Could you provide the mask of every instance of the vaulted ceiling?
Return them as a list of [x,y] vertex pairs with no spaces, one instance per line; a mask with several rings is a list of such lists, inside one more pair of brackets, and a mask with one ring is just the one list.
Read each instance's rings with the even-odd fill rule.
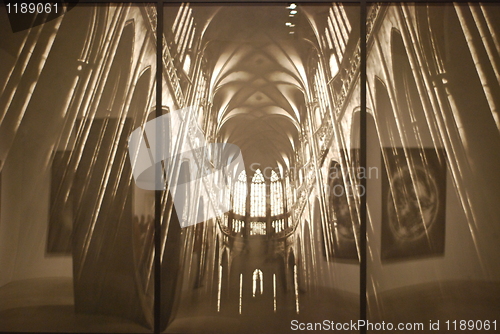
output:
[[305,40],[314,40],[313,33],[304,15],[299,11],[294,17],[290,17],[286,4],[269,6],[265,5],[235,5],[213,8],[213,16],[204,33],[205,55],[209,61],[210,83],[210,92],[213,104],[212,111],[217,113],[217,141],[233,143],[241,148],[247,169],[254,163],[259,163],[263,167],[290,166],[299,142],[300,123],[304,121],[307,85],[305,65],[312,50],[312,45]]

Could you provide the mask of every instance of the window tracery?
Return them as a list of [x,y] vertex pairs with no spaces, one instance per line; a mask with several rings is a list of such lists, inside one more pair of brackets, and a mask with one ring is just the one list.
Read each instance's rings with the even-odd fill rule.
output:
[[264,177],[260,169],[257,169],[252,179],[251,190],[251,216],[256,217],[266,217],[266,187]]
[[266,222],[258,221],[252,221],[254,222],[250,222],[250,235],[266,235]]
[[277,173],[273,169],[271,176],[270,194],[271,204],[271,215],[274,216],[282,214],[284,210],[283,201],[283,189],[281,181]]
[[233,198],[233,213],[240,215],[245,215],[246,211],[246,204],[247,184],[247,180],[246,172],[243,170],[240,174],[235,184]]
[[257,293],[258,294],[263,294],[263,272],[259,269],[255,269],[253,273],[253,290],[252,288],[253,293],[253,297],[255,297]]

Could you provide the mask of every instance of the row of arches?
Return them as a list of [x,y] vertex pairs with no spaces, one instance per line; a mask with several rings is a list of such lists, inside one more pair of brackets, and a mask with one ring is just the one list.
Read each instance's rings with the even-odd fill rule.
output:
[[[295,305],[301,297],[298,295],[305,292],[311,283],[311,277],[304,273],[311,269],[305,267],[310,265],[311,252],[310,245],[297,240],[296,246],[289,248],[285,256],[277,256],[267,264],[263,262],[252,267],[245,264],[248,259],[238,251],[216,238],[215,245],[209,247],[209,251],[213,256],[213,261],[209,261],[216,269],[210,279],[212,300],[216,301],[214,310],[224,315],[239,314],[243,313],[247,316],[256,310],[252,307],[253,297],[258,304],[261,297],[263,304],[259,307],[264,307],[271,312],[288,312],[289,304]],[[235,301],[240,300],[240,306],[235,308]],[[296,307],[293,312],[299,313],[300,306]],[[297,252],[302,255],[295,257]],[[306,242],[311,240],[305,237]]]

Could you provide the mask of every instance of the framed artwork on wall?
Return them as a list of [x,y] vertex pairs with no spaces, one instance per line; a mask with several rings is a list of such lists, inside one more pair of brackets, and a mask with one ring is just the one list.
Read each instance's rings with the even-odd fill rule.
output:
[[400,260],[417,257],[434,256],[444,255],[445,237],[446,178],[446,169],[445,154],[443,149],[418,148],[383,148],[382,158],[385,163],[382,173],[382,229],[381,260]]

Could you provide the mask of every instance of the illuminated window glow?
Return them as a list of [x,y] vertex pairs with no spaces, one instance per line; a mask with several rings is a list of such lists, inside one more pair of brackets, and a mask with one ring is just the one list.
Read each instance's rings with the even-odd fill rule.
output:
[[284,219],[279,219],[281,220],[276,220],[272,222],[272,226],[274,229],[275,233],[278,233],[284,230],[285,228],[285,223]]
[[184,60],[185,55],[186,57],[186,51],[192,47],[194,37],[196,29],[196,25],[194,22],[193,12],[192,8],[190,8],[188,3],[183,3],[180,7],[173,25],[172,27],[172,31],[174,35],[174,43],[176,44],[177,48],[178,59],[185,65]]
[[243,170],[238,177],[237,181],[235,184],[233,198],[233,210],[235,214],[241,215],[245,215],[246,207],[247,184],[246,179],[246,172]]
[[258,294],[262,295],[263,293],[263,273],[260,269],[256,269],[253,273],[253,297],[255,297],[257,293]]
[[271,176],[271,182],[270,189],[271,197],[270,195],[271,203],[271,215],[275,216],[283,213],[284,209],[283,204],[283,188],[281,182],[277,174],[273,169]]
[[255,173],[252,180],[251,189],[251,216],[256,217],[266,217],[266,187],[264,179],[262,172],[258,169]]
[[233,225],[232,223],[233,232],[237,233],[241,233],[244,226],[245,225],[243,220],[233,219]]
[[325,29],[325,34],[328,48],[334,51],[329,61],[332,76],[336,75],[342,61],[351,30],[351,26],[343,5],[335,2],[329,10],[329,15],[327,19],[327,26]]
[[326,80],[322,68],[321,63],[318,63],[318,67],[314,75],[314,92],[319,104],[319,108],[321,115],[321,120],[324,117],[329,107],[329,102],[327,92],[327,88],[325,84]]
[[287,211],[290,211],[292,207],[294,201],[293,196],[293,192],[291,187],[290,180],[289,176],[285,178],[285,183],[287,206]]
[[259,221],[257,222],[250,222],[250,235],[266,235],[266,223],[264,222]]
[[189,54],[187,54],[184,60],[183,69],[186,74],[190,74],[189,73],[191,66],[191,58]]

